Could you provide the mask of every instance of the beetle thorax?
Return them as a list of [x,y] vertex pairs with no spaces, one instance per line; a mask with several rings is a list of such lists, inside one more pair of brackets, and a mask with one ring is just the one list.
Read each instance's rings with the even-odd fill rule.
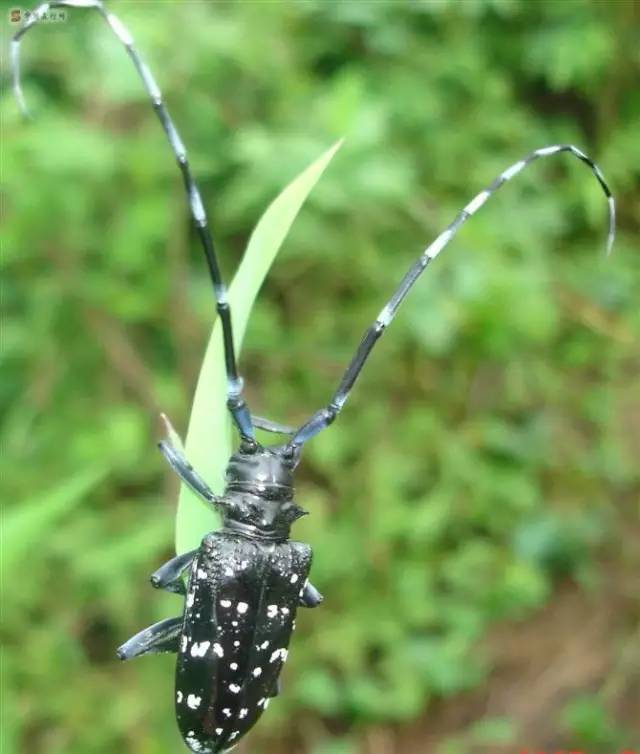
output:
[[226,488],[222,504],[225,528],[232,529],[251,535],[273,539],[287,539],[291,524],[305,513],[293,500],[293,475],[298,459],[280,446],[264,447],[257,445],[243,446],[230,459],[226,472]]

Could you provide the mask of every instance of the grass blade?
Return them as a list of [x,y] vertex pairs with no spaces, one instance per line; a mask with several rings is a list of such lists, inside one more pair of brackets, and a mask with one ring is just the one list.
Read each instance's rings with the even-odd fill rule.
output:
[[[339,140],[287,186],[269,206],[253,231],[244,256],[229,291],[229,300],[232,313],[236,351],[239,354],[253,304],[263,282],[294,220],[308,195],[341,145]],[[215,492],[223,493],[224,473],[232,447],[231,423],[226,407],[226,383],[220,321],[216,320],[197,383],[185,444],[187,457]],[[198,546],[203,535],[219,526],[216,513],[183,484],[179,496],[176,524],[176,551],[181,553]]]

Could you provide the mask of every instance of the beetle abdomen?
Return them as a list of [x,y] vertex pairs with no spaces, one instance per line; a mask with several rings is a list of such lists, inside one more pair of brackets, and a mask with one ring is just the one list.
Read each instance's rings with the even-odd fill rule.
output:
[[311,561],[311,551],[308,546],[294,542],[268,543],[225,531],[207,535],[193,564],[189,581],[176,673],[176,709],[179,728],[187,745],[197,754],[216,754],[234,746],[259,718],[276,692],[278,676],[288,653],[288,647],[301,590],[307,577]]

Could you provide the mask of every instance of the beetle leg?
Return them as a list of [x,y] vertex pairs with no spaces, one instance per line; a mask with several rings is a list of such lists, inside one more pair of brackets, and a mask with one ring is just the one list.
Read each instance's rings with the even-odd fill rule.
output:
[[195,549],[191,551],[175,557],[170,560],[160,567],[151,575],[150,580],[152,584],[155,588],[161,588],[168,591],[184,595],[186,594],[186,589],[183,581],[181,577],[184,571],[190,566],[199,550]]
[[157,445],[173,469],[178,475],[192,490],[206,501],[210,503],[215,503],[218,499],[201,477],[193,468],[186,458],[179,453],[168,441],[162,441]]
[[305,607],[312,608],[318,606],[324,599],[322,594],[308,581],[307,581],[303,589],[300,601],[300,605]]
[[117,655],[122,660],[128,660],[141,655],[149,653],[177,652],[179,647],[179,639],[183,622],[183,616],[165,619],[141,631],[132,637],[117,649]]
[[218,499],[206,483],[194,469],[185,456],[181,439],[171,424],[165,414],[161,415],[167,431],[167,439],[157,445],[173,469],[178,475],[192,490],[206,501],[212,503],[216,503]]

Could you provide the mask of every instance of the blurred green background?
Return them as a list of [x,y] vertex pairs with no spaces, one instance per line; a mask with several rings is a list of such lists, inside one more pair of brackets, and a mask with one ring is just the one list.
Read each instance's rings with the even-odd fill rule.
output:
[[[360,337],[412,260],[476,192],[529,149],[572,141],[597,159],[619,200],[619,233],[613,258],[605,262],[606,202],[588,170],[568,155],[539,162],[502,191],[467,226],[417,285],[370,361],[340,420],[308,446],[299,472],[298,501],[312,512],[294,530],[316,550],[312,577],[327,599],[320,610],[302,612],[280,696],[238,754],[447,754],[576,748],[606,754],[640,745],[640,471],[640,258],[637,240],[640,221],[640,6],[635,2],[518,2],[332,2],[113,2],[157,76],[199,178],[228,279],[232,275],[254,223],[277,192],[339,136],[347,139],[294,225],[252,316],[242,360],[251,407],[281,422],[299,422],[327,399]],[[4,80],[2,105],[3,249],[2,395],[3,567],[3,754],[163,754],[184,751],[173,720],[173,660],[165,656],[119,665],[113,648],[141,627],[177,612],[177,597],[151,591],[147,575],[172,554],[176,484],[155,448],[162,409],[184,433],[197,372],[213,319],[208,277],[190,226],[179,175],[126,54],[96,15],[72,10],[66,23],[42,25],[24,38],[25,91],[35,120],[22,122]],[[3,50],[14,29],[2,5]]]

